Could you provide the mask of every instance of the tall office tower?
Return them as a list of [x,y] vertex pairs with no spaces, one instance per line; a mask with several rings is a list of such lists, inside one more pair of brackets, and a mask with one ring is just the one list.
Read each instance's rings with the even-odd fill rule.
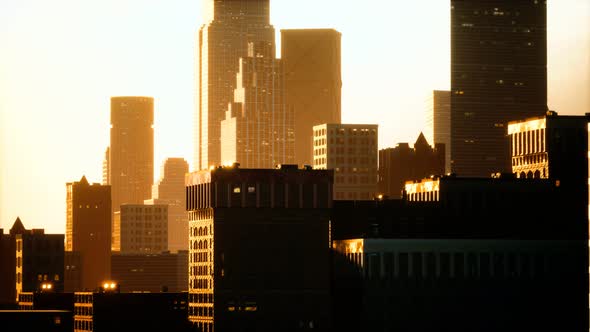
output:
[[482,176],[489,177],[492,173],[509,171],[509,148],[506,136],[506,126],[509,121],[531,117],[544,115],[547,110],[547,58],[546,1],[480,0],[469,1],[459,0],[451,0],[451,170],[459,176]]
[[161,204],[168,205],[168,223],[167,227],[168,239],[168,250],[172,252],[176,252],[180,250],[188,250],[188,219],[185,207],[186,198],[185,195],[185,176],[189,169],[188,163],[182,158],[167,158],[161,167],[160,180],[152,186],[152,199],[143,201],[146,204]]
[[294,147],[295,141],[293,111],[284,104],[284,88],[281,61],[275,58],[275,47],[273,42],[251,42],[249,46],[247,57],[240,58],[239,69],[236,78],[236,88],[234,94],[234,102],[229,104],[226,114],[226,119],[221,122],[221,159],[224,165],[231,165],[237,161],[243,168],[274,168],[279,164],[294,164]]
[[198,80],[198,87],[195,123],[194,169],[198,170],[207,169],[211,166],[221,165],[221,122],[224,118],[229,103],[233,101],[236,78],[236,74],[239,70],[239,58],[247,56],[249,42],[260,42],[274,43],[274,28],[270,23],[270,7],[269,0],[207,0],[205,11],[205,24],[199,29],[197,53],[199,58],[196,70],[196,76]]
[[378,125],[356,124],[321,124],[313,127],[313,153],[314,157],[313,164],[314,169],[329,169],[334,170],[334,200],[373,200],[377,193],[378,165]]
[[433,146],[429,145],[422,132],[414,144],[413,148],[410,148],[408,143],[400,143],[394,148],[388,148],[379,150],[379,178],[378,183],[379,193],[393,199],[397,199],[402,197],[402,193],[406,181],[415,180],[419,180],[435,175],[443,175],[445,170],[445,164],[446,148],[443,143],[438,143]]
[[167,229],[168,221],[168,205],[125,204],[121,204],[120,211],[115,212],[113,223],[112,245],[111,247],[112,251],[119,252],[123,254],[142,253],[160,253],[169,249],[167,245],[168,239]]
[[322,331],[331,330],[330,243],[330,209],[332,205],[333,170],[297,169],[296,165],[281,165],[281,169],[246,169],[220,167],[214,170],[191,173],[187,177],[187,206],[190,228],[189,271],[189,319],[202,331],[292,331],[307,328]]
[[105,152],[105,156],[103,160],[102,173],[102,184],[105,185],[109,185],[110,181],[109,165],[110,153],[110,147],[107,147]]
[[451,131],[450,116],[451,108],[450,91],[446,91],[434,90],[428,101],[428,108],[426,116],[426,127],[425,136],[426,140],[434,145],[438,143],[444,144],[445,150],[445,160],[444,173],[451,173],[451,168],[450,164],[451,158],[450,154],[451,136]]
[[110,278],[111,230],[111,186],[101,185],[97,183],[90,185],[85,176],[78,182],[67,183],[66,237],[65,250],[65,290],[69,292],[86,289],[93,290]]
[[341,124],[341,33],[332,29],[297,29],[295,30],[281,30],[281,58],[283,62],[285,77],[285,102],[289,107],[293,107],[295,116],[295,163],[302,165],[313,165],[313,126],[328,123]]
[[153,164],[154,138],[153,134],[154,100],[150,97],[111,97],[111,118],[109,168],[110,182],[112,189],[112,212],[118,211],[121,204],[142,204],[146,199],[150,199],[153,180]]

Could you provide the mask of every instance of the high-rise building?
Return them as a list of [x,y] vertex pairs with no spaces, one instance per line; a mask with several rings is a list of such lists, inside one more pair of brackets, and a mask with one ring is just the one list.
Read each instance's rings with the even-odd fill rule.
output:
[[231,165],[237,161],[243,168],[274,168],[279,164],[292,164],[294,160],[294,122],[292,108],[287,108],[284,102],[284,89],[281,60],[275,58],[275,47],[273,42],[253,42],[248,44],[248,55],[239,59],[239,71],[236,76],[236,88],[234,92],[234,101],[230,104],[226,113],[226,118],[221,123],[221,160],[224,165]]
[[444,144],[445,148],[445,160],[444,173],[446,174],[451,172],[450,161],[451,161],[450,150],[451,140],[450,107],[451,109],[450,91],[446,91],[434,90],[428,101],[428,107],[426,117],[426,127],[425,136],[426,140],[434,145],[438,143]]
[[93,290],[110,277],[111,231],[111,186],[107,186],[96,183],[90,184],[84,175],[79,182],[66,183],[67,193],[65,257],[65,291],[88,290]]
[[120,252],[124,254],[133,253],[158,253],[168,250],[168,205],[122,204],[119,212],[115,212],[113,224],[112,247],[112,251]]
[[379,194],[395,199],[402,197],[402,193],[404,189],[405,182],[411,180],[418,180],[435,175],[443,175],[444,171],[446,148],[441,142],[433,146],[429,145],[422,132],[414,144],[413,148],[410,148],[408,143],[400,143],[394,148],[388,148],[379,150],[379,178],[378,182]]
[[321,124],[313,127],[313,169],[334,169],[334,200],[373,200],[377,194],[378,166],[378,125],[356,124]]
[[233,101],[234,93],[236,86],[236,74],[239,70],[239,58],[248,56],[248,42],[261,42],[274,43],[274,28],[270,23],[270,7],[269,0],[206,0],[205,5],[205,23],[199,30],[196,51],[198,57],[196,73],[198,91],[196,104],[194,154],[194,168],[198,170],[207,169],[211,166],[217,166],[222,164],[221,155],[221,122],[224,118],[229,103]]
[[188,163],[182,158],[168,158],[163,164],[161,168],[160,178],[158,182],[152,186],[152,199],[143,201],[146,204],[163,204],[168,205],[168,223],[167,227],[168,239],[168,250],[175,252],[179,250],[188,250],[188,219],[185,207],[186,198],[185,195],[185,176],[189,169]]
[[333,170],[297,169],[296,165],[282,165],[280,169],[247,169],[219,167],[210,171],[201,171],[187,175],[187,206],[190,228],[189,273],[189,319],[203,331],[224,330],[288,331],[306,328],[324,331],[331,329],[330,255],[330,208],[332,204],[332,192]]
[[547,32],[546,1],[480,0],[469,1],[459,0],[451,0],[451,171],[459,176],[489,176],[493,173],[510,171],[509,147],[506,138],[506,126],[509,121],[544,115],[547,110]]
[[341,33],[333,29],[290,29],[281,31],[281,58],[283,62],[285,77],[285,102],[289,107],[293,107],[295,116],[295,163],[302,165],[313,165],[313,126],[328,123],[341,124]]
[[146,199],[150,199],[154,173],[153,164],[154,138],[153,134],[154,100],[150,97],[111,97],[111,118],[109,163],[108,172],[112,189],[112,212],[118,211],[121,204],[142,204]]

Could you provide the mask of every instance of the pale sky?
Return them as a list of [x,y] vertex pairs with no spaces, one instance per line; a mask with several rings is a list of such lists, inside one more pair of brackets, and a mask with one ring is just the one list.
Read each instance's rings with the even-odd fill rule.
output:
[[[160,166],[167,157],[183,157],[192,164],[194,73],[194,38],[200,24],[201,0],[0,0],[0,228],[9,229],[18,215],[27,228],[45,228],[48,233],[65,233],[65,182],[78,181],[84,174],[92,182],[101,182],[103,153],[109,142],[110,96],[145,95],[155,97],[155,178],[159,177]],[[285,28],[334,28],[342,32],[342,120],[346,123],[377,123],[380,127],[379,148],[394,146],[399,142],[414,142],[423,127],[427,96],[433,89],[449,89],[450,0],[421,0],[413,1],[377,0],[271,0],[271,21],[277,32]],[[548,45],[549,107],[561,114],[583,114],[590,111],[590,0],[548,0]]]

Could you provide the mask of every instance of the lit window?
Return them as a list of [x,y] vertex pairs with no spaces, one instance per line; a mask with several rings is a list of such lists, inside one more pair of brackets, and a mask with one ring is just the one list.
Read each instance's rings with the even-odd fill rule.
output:
[[241,188],[239,187],[234,187],[233,189],[233,193],[239,193],[241,192]]

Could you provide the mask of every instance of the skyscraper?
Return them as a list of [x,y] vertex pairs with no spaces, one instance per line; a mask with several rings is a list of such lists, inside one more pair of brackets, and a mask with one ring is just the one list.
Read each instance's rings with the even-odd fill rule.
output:
[[230,104],[226,113],[226,119],[221,122],[221,159],[224,165],[232,165],[235,161],[245,168],[274,168],[279,164],[294,164],[294,122],[292,108],[285,107],[284,98],[284,89],[281,60],[275,58],[275,50],[274,43],[268,42],[249,43],[248,56],[240,58],[239,71],[236,76],[236,87],[234,95],[234,102]]
[[188,250],[188,219],[185,207],[186,198],[185,193],[185,175],[189,170],[188,163],[182,158],[168,158],[163,164],[161,168],[160,179],[152,188],[152,199],[145,200],[145,204],[168,204],[168,224],[167,228],[168,236],[168,250],[175,252],[179,250]]
[[547,109],[547,49],[546,0],[517,1],[511,0],[451,0],[451,170],[459,176],[488,176],[492,173],[510,170],[509,161],[509,146],[506,137],[506,126],[509,121],[544,115]]
[[293,107],[295,116],[295,163],[302,165],[313,165],[313,126],[326,123],[341,124],[341,33],[333,29],[296,29],[294,30],[281,30],[281,58],[283,62],[285,77],[285,102],[289,107]]
[[199,30],[198,37],[196,77],[198,81],[195,123],[194,167],[197,171],[221,164],[221,122],[224,118],[228,105],[233,99],[237,73],[239,69],[239,58],[247,56],[249,42],[265,42],[274,44],[274,28],[270,23],[270,7],[269,0],[206,0],[205,24]]
[[153,161],[154,141],[153,130],[154,100],[150,97],[111,97],[111,118],[109,167],[107,172],[112,188],[112,207],[113,213],[119,210],[121,204],[142,204],[144,200],[149,199],[151,195],[151,188],[153,181]]
[[84,176],[79,182],[67,183],[67,192],[65,260],[65,290],[70,292],[83,289],[93,290],[110,277],[111,229],[111,187],[95,183],[91,185]]
[[426,127],[425,136],[426,140],[434,145],[439,143],[444,144],[445,150],[445,154],[444,159],[445,163],[443,173],[451,173],[450,160],[451,160],[450,153],[451,132],[450,113],[450,91],[446,91],[434,90],[428,101],[428,108],[426,116]]

